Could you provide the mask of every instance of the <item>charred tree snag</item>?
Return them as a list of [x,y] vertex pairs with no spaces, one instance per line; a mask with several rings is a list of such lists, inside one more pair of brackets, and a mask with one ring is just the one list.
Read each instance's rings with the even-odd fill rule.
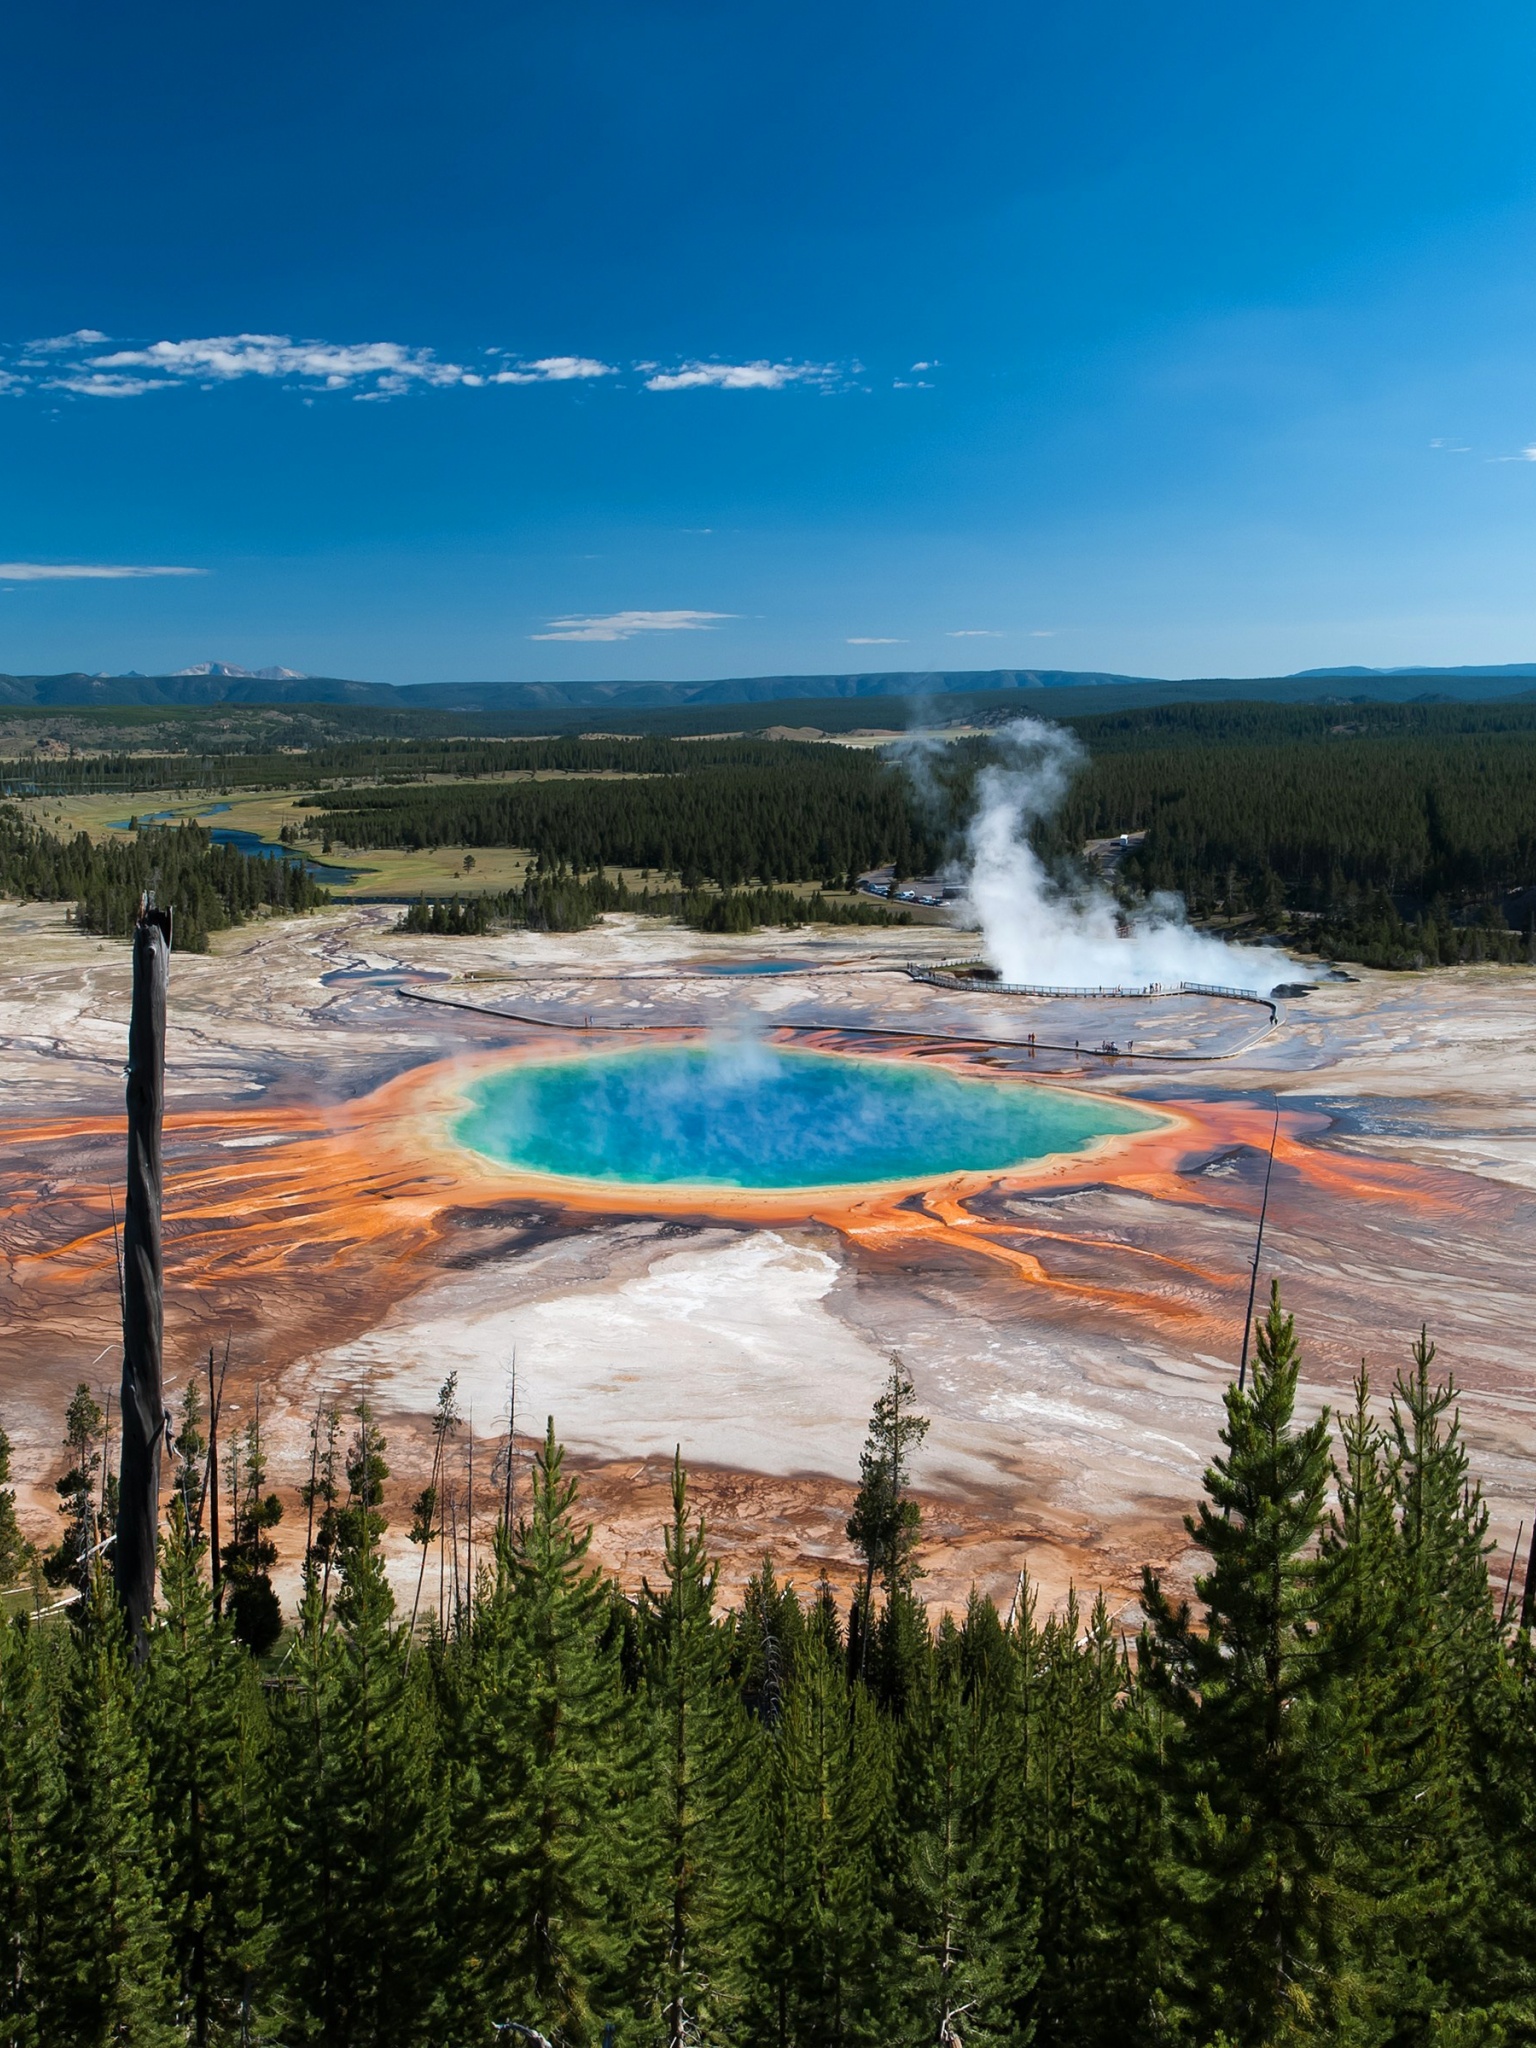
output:
[[163,1315],[161,1228],[164,1051],[171,927],[171,912],[142,906],[133,936],[133,983],[126,1090],[128,1147],[123,1247],[123,1361],[120,1406],[121,1450],[119,1498],[114,1557],[115,1580],[136,1658],[142,1655],[154,1598],[157,1554],[160,1465],[164,1428],[162,1369]]

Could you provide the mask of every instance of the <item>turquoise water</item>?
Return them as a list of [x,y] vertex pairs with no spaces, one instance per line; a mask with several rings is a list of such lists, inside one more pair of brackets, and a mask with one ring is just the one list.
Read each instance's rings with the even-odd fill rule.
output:
[[470,1088],[471,1107],[454,1125],[458,1142],[502,1164],[554,1175],[613,1183],[775,1189],[926,1179],[953,1172],[1003,1169],[1083,1147],[1102,1136],[1148,1130],[1157,1120],[1122,1103],[1062,1093],[1035,1084],[966,1078],[909,1062],[864,1059],[750,1046],[739,1049],[669,1047],[511,1065]]

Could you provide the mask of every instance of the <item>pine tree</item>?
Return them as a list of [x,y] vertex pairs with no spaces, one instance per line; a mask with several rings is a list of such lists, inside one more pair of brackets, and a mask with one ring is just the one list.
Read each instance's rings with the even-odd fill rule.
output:
[[[913,1688],[899,1740],[895,1807],[902,1834],[899,1914],[901,1974],[905,1981],[906,2037],[956,2048],[961,2041],[1013,2042],[1029,2032],[1023,2016],[1039,1970],[1035,1939],[1037,1915],[1021,1895],[1000,1797],[1003,1733],[996,1694],[969,1681],[962,1633],[946,1615],[924,1683]],[[973,1635],[981,1629],[974,1598],[966,1621]]]
[[90,1580],[89,1564],[97,1537],[96,1489],[103,1458],[97,1448],[106,1419],[86,1383],[80,1382],[66,1410],[64,1445],[71,1461],[64,1475],[55,1483],[65,1527],[58,1545],[48,1553],[43,1570],[51,1585],[77,1584],[88,1597]]
[[247,2038],[272,1939],[264,1908],[272,1841],[267,1785],[267,1723],[254,1671],[229,1622],[214,1620],[212,1596],[198,1569],[205,1547],[189,1529],[184,1498],[175,1499],[161,1550],[162,1609],[151,1639],[141,1704],[152,1759],[152,1791],[162,1858],[161,1888],[182,2015],[195,2046]]
[[712,1612],[719,1569],[707,1557],[704,1523],[688,1527],[687,1484],[679,1449],[673,1459],[671,1521],[664,1534],[665,1585],[659,1593],[643,1581],[640,1608],[647,1702],[651,1714],[657,1784],[656,1820],[660,1877],[665,1890],[661,1959],[654,1975],[667,2048],[717,2038],[727,2008],[737,1844],[732,1811],[748,1735],[727,1682],[727,1645],[715,1628]]
[[[429,1480],[414,1504],[409,1540],[422,1551],[411,1612],[410,1629],[414,1633],[432,1542],[441,1535],[443,1514],[442,1482],[447,1439],[458,1426],[457,1373],[450,1373],[440,1387],[433,1422],[433,1461]],[[439,1627],[445,1618],[439,1614]]]
[[283,1699],[278,1719],[278,1804],[285,1841],[273,1893],[285,1992],[304,2036],[335,2048],[412,2048],[437,2040],[446,1996],[449,1936],[438,1907],[448,1819],[442,1784],[433,1698],[422,1671],[407,1671],[405,1633],[390,1627],[391,1601],[376,1554],[359,1544],[350,1561],[342,1627],[326,1623],[315,1584],[307,1594],[294,1656],[297,1684]]
[[0,1592],[4,1592],[16,1583],[32,1558],[32,1547],[23,1536],[16,1517],[14,1490],[8,1486],[12,1448],[8,1435],[0,1428]]
[[0,1626],[0,2043],[5,2048],[37,2048],[48,1958],[47,1931],[51,1902],[50,1824],[63,1791],[59,1780],[57,1715],[46,1668],[50,1647],[41,1631],[22,1620]]
[[51,1813],[46,1854],[51,1867],[42,1972],[43,1995],[38,2040],[46,2048],[169,2048],[178,2038],[169,1944],[159,1902],[159,1856],[150,1791],[148,1753],[138,1722],[122,1617],[110,1581],[98,1564],[93,1572],[90,1605],[62,1680],[58,1751],[63,1794]]
[[890,1968],[894,1840],[891,1730],[863,1687],[851,1683],[821,1630],[811,1631],[761,1764],[751,1779],[747,1820],[749,1838],[739,2039],[758,2048],[846,2048],[889,2041],[900,1987]]
[[282,1520],[283,1504],[276,1492],[264,1492],[267,1476],[266,1454],[261,1433],[259,1397],[233,1473],[238,1483],[232,1535],[222,1554],[228,1592],[225,1603],[236,1637],[257,1657],[264,1655],[277,1641],[282,1629],[281,1609],[270,1575],[278,1553],[269,1533]]
[[173,1446],[178,1464],[176,1486],[181,1498],[186,1529],[196,1535],[201,1533],[202,1489],[202,1470],[208,1447],[208,1439],[202,1428],[204,1418],[199,1378],[195,1372],[187,1379],[182,1398],[182,1422]]
[[337,1406],[321,1407],[311,1428],[311,1472],[299,1495],[308,1520],[304,1565],[306,1586],[312,1581],[318,1586],[321,1613],[328,1611],[332,1568],[339,1562],[341,1499],[339,1479],[341,1415]]
[[583,2048],[633,2009],[642,1894],[638,1879],[643,1757],[634,1703],[626,1695],[601,1572],[585,1565],[592,1532],[578,1533],[572,1513],[578,1488],[563,1473],[564,1454],[551,1424],[535,1461],[530,1512],[513,1539],[501,1532],[496,1587],[459,1654],[468,1659],[456,1749],[459,1804],[453,1827],[466,1961],[462,1975],[461,2032],[506,2022],[535,2027],[562,2048]]
[[1483,1975],[1478,2001],[1505,2023],[1508,2038],[1517,2040],[1536,2029],[1536,1666],[1526,1634],[1518,1632],[1502,1661],[1497,1685],[1484,1689],[1476,1705],[1476,1740],[1481,1820],[1487,1837],[1485,1894],[1487,1905],[1480,1933],[1478,1960]]
[[1319,1650],[1318,1536],[1329,1473],[1327,1412],[1302,1431],[1293,1426],[1299,1359],[1292,1319],[1283,1314],[1276,1284],[1259,1336],[1250,1392],[1227,1389],[1224,1453],[1205,1474],[1206,1499],[1185,1526],[1213,1563],[1195,1584],[1206,1615],[1197,1627],[1185,1603],[1174,1607],[1150,1571],[1143,1586],[1145,1677],[1176,1725],[1166,1764],[1175,1833],[1168,1870],[1173,1917],[1184,1929],[1183,1990],[1200,2025],[1255,2045],[1326,2027],[1336,1933],[1332,1877],[1339,1756]]
[[380,1545],[388,1523],[382,1507],[384,1487],[391,1471],[386,1460],[387,1445],[365,1398],[355,1409],[358,1426],[346,1453],[348,1493],[345,1505],[338,1512],[336,1524],[336,1556],[346,1583],[337,1608],[343,1622],[354,1618],[364,1587],[375,1602],[381,1601],[386,1615],[393,1612],[393,1599],[380,1562]]
[[1469,1477],[1453,1381],[1431,1379],[1435,1350],[1421,1330],[1409,1370],[1394,1381],[1385,1440],[1385,1472],[1396,1520],[1396,1546],[1382,1595],[1392,1626],[1386,1657],[1379,1659],[1374,1749],[1390,1769],[1376,1774],[1379,1787],[1363,1881],[1382,1903],[1377,1918],[1389,1932],[1390,1982],[1378,1991],[1399,2015],[1418,2012],[1424,2025],[1442,2010],[1476,2010],[1489,1990],[1483,1937],[1493,1905],[1489,1848],[1481,1810],[1478,1701],[1499,1691],[1501,1656],[1486,1569],[1487,1511]]
[[752,1717],[771,1727],[776,1721],[805,1640],[806,1622],[793,1586],[778,1584],[771,1558],[765,1557],[756,1575],[745,1588],[732,1639],[732,1666],[742,1703]]
[[1038,1923],[1039,1982],[1018,2010],[1032,2019],[1040,2043],[1085,2044],[1119,2039],[1139,2004],[1134,1983],[1139,1948],[1133,1903],[1144,1856],[1132,1735],[1119,1700],[1130,1681],[1106,1603],[1098,1597],[1085,1627],[1074,1589],[1063,1609],[1037,1630],[1027,1614],[1015,1640],[1026,1647],[1030,1670],[1021,1774],[1007,1795],[1019,1829],[1018,1884]]
[[[852,1648],[853,1666],[860,1677],[866,1674],[874,1627],[872,1603],[874,1575],[881,1574],[889,1615],[918,1574],[915,1557],[921,1522],[920,1506],[908,1493],[910,1454],[927,1436],[928,1420],[914,1412],[915,1390],[899,1354],[891,1354],[889,1377],[875,1404],[860,1461],[860,1484],[846,1534],[865,1560],[865,1577]],[[907,1648],[905,1624],[911,1617],[892,1617],[893,1641],[887,1646],[892,1664],[899,1665]]]

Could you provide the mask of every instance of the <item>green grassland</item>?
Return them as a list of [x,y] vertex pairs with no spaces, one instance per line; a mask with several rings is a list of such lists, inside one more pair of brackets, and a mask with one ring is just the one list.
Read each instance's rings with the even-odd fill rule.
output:
[[[171,824],[186,821],[256,833],[266,842],[280,842],[283,830],[296,831],[313,821],[314,812],[303,808],[310,791],[293,786],[251,791],[191,793],[170,789],[139,791],[132,800],[137,809],[125,814],[123,797],[112,793],[24,800],[18,807],[30,823],[66,838],[83,831],[96,843],[129,840],[128,820],[165,811]],[[532,857],[526,849],[507,847],[358,848],[335,839],[327,851],[323,837],[301,839],[297,849],[315,861],[353,871],[353,881],[326,883],[332,898],[342,901],[359,897],[499,893],[522,886]],[[638,886],[638,870],[624,879]]]

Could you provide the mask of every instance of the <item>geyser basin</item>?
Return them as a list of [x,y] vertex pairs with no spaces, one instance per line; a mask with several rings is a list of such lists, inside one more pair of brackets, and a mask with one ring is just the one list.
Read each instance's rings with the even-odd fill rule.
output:
[[750,1046],[741,1050],[674,1046],[512,1065],[480,1080],[468,1090],[471,1107],[453,1127],[458,1142],[508,1167],[587,1182],[773,1190],[928,1180],[955,1173],[999,1171],[1082,1149],[1102,1138],[1151,1130],[1161,1120],[1126,1105],[1021,1081],[968,1078],[914,1063]]

